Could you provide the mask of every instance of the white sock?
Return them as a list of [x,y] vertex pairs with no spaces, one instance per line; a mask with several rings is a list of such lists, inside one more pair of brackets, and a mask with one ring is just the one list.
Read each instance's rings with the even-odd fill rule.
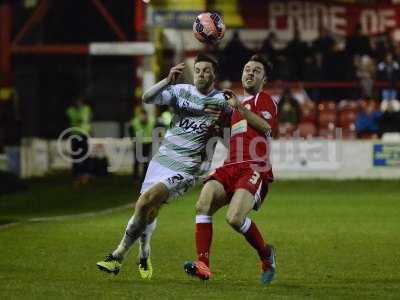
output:
[[246,217],[245,221],[243,223],[240,228],[240,232],[243,234],[246,234],[249,229],[251,225],[251,221],[252,222],[250,218]]
[[196,215],[195,220],[196,224],[203,223],[212,223],[212,217],[207,215]]
[[141,236],[139,240],[139,246],[140,244],[139,251],[139,255],[140,259],[149,257],[151,250],[150,242],[151,240],[152,235],[156,227],[157,223],[157,219],[156,218],[153,222],[147,225],[145,230]]
[[122,260],[132,246],[141,235],[146,227],[146,225],[141,219],[137,218],[136,219],[134,214],[129,220],[123,237],[120,243],[117,248],[112,254],[115,257],[121,260]]

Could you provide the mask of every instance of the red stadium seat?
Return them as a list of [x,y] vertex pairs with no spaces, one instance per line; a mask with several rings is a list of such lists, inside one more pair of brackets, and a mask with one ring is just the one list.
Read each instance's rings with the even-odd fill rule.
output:
[[338,121],[338,126],[342,128],[348,127],[350,124],[354,124],[356,117],[357,116],[355,111],[353,110],[344,110],[339,112]]
[[364,100],[359,100],[360,105],[360,109],[363,110],[365,110],[368,105],[372,105],[375,111],[376,110],[380,110],[380,103],[378,101],[374,100],[368,100],[362,99]]
[[342,139],[346,139],[349,140],[357,138],[357,134],[355,130],[355,122],[357,117],[357,113],[361,110],[366,108],[369,102],[367,100],[353,101],[348,101],[344,100],[339,103],[338,110],[338,127],[340,128],[341,132]]
[[336,111],[336,103],[332,101],[321,101],[318,105],[318,109],[320,112],[325,111],[332,111],[330,112]]
[[359,101],[360,105],[360,110],[361,110],[365,111],[368,105],[372,105],[374,110],[377,111],[381,110],[380,109],[380,103],[378,101],[374,100],[361,100]]
[[357,135],[355,129],[355,124],[350,124],[349,127],[341,128],[341,132],[340,132],[342,140],[343,139],[348,140],[352,140],[357,138]]
[[298,125],[298,131],[299,137],[308,139],[311,138],[315,137],[317,134],[317,129],[314,123],[308,122],[303,122]]
[[326,139],[330,139],[332,140],[336,138],[336,128],[324,128],[319,130],[319,137],[322,138]]
[[311,101],[307,101],[301,105],[301,118],[300,122],[305,122],[316,123],[316,111],[315,104]]
[[331,129],[335,127],[336,123],[336,111],[326,110],[322,111],[320,111],[318,118],[319,128],[326,129]]
[[297,128],[293,125],[286,123],[279,123],[279,137],[282,138],[290,139],[293,135],[293,134],[296,129]]

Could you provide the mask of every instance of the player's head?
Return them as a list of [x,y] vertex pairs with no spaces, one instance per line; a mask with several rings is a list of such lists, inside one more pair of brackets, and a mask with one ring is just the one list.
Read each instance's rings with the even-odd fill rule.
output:
[[83,96],[81,96],[77,97],[74,101],[74,105],[78,107],[79,107],[85,104],[85,100]]
[[204,54],[200,54],[195,58],[194,69],[194,84],[199,91],[204,94],[208,94],[214,87],[214,83],[216,79],[218,67],[218,64],[216,60],[210,56]]
[[264,56],[257,54],[251,57],[244,67],[242,75],[242,83],[243,87],[247,93],[254,95],[261,91],[268,79],[272,69],[271,65]]

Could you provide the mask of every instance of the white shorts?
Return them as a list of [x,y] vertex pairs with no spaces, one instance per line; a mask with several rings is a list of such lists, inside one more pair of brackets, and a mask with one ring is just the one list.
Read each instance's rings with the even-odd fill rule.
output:
[[191,187],[195,184],[196,177],[192,175],[182,172],[173,171],[153,160],[152,160],[149,165],[146,175],[141,188],[140,194],[142,194],[148,190],[153,186],[158,183],[162,183],[166,186],[169,191],[169,196],[167,202],[168,202],[182,195]]

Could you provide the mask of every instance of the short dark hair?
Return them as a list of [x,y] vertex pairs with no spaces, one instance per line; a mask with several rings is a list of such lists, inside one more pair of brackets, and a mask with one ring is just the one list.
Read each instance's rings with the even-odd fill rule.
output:
[[271,62],[269,61],[268,60],[264,55],[260,54],[255,54],[254,56],[253,54],[249,60],[249,61],[253,61],[261,63],[263,65],[266,76],[266,77],[270,77],[272,70],[273,67]]
[[198,54],[195,60],[194,64],[198,63],[199,62],[208,62],[212,64],[214,71],[214,73],[218,74],[219,68],[218,61],[213,57],[209,55],[203,53],[199,53],[201,54]]

